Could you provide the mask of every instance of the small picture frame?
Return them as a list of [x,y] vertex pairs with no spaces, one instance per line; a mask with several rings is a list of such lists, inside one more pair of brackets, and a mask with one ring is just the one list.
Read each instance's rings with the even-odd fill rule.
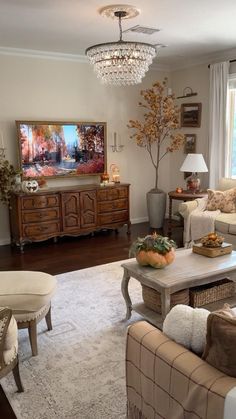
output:
[[184,152],[186,154],[192,153],[196,153],[196,134],[185,134]]
[[181,127],[200,127],[201,123],[201,114],[202,104],[200,103],[190,103],[188,104],[182,104],[181,107]]

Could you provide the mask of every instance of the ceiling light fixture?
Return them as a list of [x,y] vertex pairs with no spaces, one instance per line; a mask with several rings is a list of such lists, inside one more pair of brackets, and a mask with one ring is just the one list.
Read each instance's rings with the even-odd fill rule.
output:
[[139,10],[132,6],[128,5],[113,5],[102,8],[99,13],[104,16],[118,19],[119,24],[120,36],[119,41],[94,45],[86,49],[86,54],[88,57],[90,62],[93,66],[98,78],[105,84],[120,85],[130,85],[140,83],[157,53],[155,46],[150,44],[141,42],[123,41],[122,36],[122,27],[121,23],[122,19],[126,19],[135,17],[140,13]]

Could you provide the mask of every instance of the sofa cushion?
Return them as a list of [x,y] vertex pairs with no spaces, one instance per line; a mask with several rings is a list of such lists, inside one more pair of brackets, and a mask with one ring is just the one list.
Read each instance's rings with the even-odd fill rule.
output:
[[228,309],[223,309],[218,312],[214,312],[209,315],[207,321],[207,327],[206,346],[202,358],[214,367],[226,374],[230,376],[236,377],[236,354],[235,350],[236,344],[236,318],[235,314],[232,310]]
[[225,177],[221,178],[220,177],[218,188],[219,190],[224,191],[229,189],[236,188],[236,179],[228,178],[223,178]]
[[210,189],[207,190],[208,194],[208,199],[206,207],[206,210],[211,211],[220,210],[223,212],[228,213],[232,213],[236,211],[236,188],[235,188],[224,191],[217,191]]
[[231,234],[236,235],[236,213],[222,213],[218,215],[217,216],[215,220],[215,230],[223,234]]
[[51,298],[55,291],[56,287],[56,278],[49,274],[41,272],[25,271],[2,271],[0,274],[0,306],[10,307],[13,311],[21,312],[30,311],[32,312],[40,310],[40,308],[46,305],[50,302]]

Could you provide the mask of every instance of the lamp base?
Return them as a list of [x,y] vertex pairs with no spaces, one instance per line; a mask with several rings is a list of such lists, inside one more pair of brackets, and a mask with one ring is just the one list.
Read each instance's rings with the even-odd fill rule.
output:
[[196,173],[192,173],[192,175],[187,178],[186,181],[187,190],[192,193],[197,193],[200,189],[200,180]]

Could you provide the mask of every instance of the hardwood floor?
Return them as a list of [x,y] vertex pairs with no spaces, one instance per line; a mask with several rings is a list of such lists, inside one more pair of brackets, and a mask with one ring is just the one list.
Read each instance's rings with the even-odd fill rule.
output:
[[[131,234],[127,236],[126,227],[121,228],[118,233],[111,231],[103,231],[96,233],[92,236],[82,236],[74,238],[70,237],[61,238],[57,244],[50,240],[46,242],[36,243],[25,246],[25,250],[23,254],[17,248],[9,246],[0,246],[0,271],[11,270],[30,270],[47,272],[54,275],[80,269],[129,258],[129,249],[132,242],[139,236],[141,237],[152,232],[147,223],[136,224],[131,226]],[[0,385],[0,418],[7,419],[17,419],[10,406],[4,393]],[[182,245],[182,229],[176,226],[173,229],[172,237],[180,248]],[[167,226],[165,225],[163,230],[157,231],[161,234],[166,235]]]

